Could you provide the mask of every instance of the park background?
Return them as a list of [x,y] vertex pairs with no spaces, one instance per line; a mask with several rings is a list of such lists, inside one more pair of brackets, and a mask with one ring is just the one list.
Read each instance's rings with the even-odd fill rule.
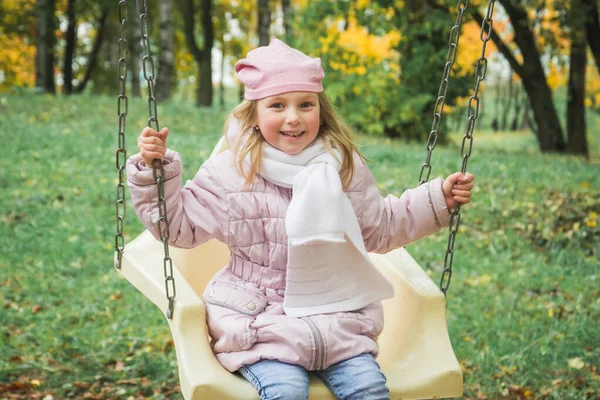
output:
[[[469,115],[476,115],[473,147],[467,170],[477,177],[472,203],[463,208],[447,308],[449,334],[464,374],[466,399],[597,399],[600,395],[600,300],[598,282],[600,259],[600,31],[597,0],[539,1],[496,0],[493,26],[486,19],[487,1],[472,1],[466,11],[432,161],[432,177],[444,176],[462,168],[461,149]],[[6,152],[0,159],[0,399],[39,399],[86,398],[96,399],[179,398],[175,353],[163,315],[113,270],[116,224],[118,122],[119,68],[121,24],[118,1],[58,0],[5,0],[0,3],[0,142]],[[128,2],[126,95],[128,99],[126,146],[128,154],[136,153],[136,138],[148,121],[148,90],[144,75],[152,75],[160,126],[170,127],[169,146],[183,154],[185,178],[191,178],[218,141],[227,112],[239,102],[241,91],[231,67],[251,49],[277,36],[324,62],[326,92],[355,130],[359,148],[368,159],[382,193],[396,193],[417,185],[426,154],[440,82],[449,53],[449,37],[462,3],[442,0],[414,1],[166,0],[149,3],[147,23],[155,71],[141,60],[144,48],[134,2]],[[448,231],[443,232],[406,247],[436,283],[443,269]],[[134,239],[143,229],[128,204],[124,241]],[[475,87],[483,37],[487,40],[487,73],[476,94]]]

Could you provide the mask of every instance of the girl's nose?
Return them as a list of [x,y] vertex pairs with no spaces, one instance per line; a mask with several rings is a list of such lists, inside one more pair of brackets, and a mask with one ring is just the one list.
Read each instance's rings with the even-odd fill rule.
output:
[[290,108],[287,110],[289,110],[286,118],[286,122],[290,124],[297,124],[299,121],[299,115],[296,109],[294,108]]

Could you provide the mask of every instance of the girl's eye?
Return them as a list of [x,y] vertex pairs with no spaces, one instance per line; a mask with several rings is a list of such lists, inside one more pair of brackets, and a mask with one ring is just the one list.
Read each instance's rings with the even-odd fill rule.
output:
[[303,108],[307,108],[312,106],[314,105],[310,102],[306,102],[302,103],[301,107]]
[[279,109],[283,108],[283,104],[281,103],[275,103],[271,105],[271,108]]

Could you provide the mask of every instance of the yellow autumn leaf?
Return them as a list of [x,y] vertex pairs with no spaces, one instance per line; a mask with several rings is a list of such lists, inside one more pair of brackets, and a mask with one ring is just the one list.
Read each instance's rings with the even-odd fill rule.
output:
[[[370,34],[367,28],[359,24],[355,16],[351,15],[348,19],[348,25],[346,29],[341,32],[336,28],[328,30],[330,35],[339,35],[337,41],[339,46],[357,55],[362,59],[367,61],[372,64],[379,63],[393,56],[395,52],[395,48],[401,37],[399,31],[393,30],[384,35],[379,36]],[[346,56],[345,52],[342,57]]]
[[585,225],[590,228],[594,228],[597,226],[598,220],[598,215],[596,212],[592,211],[590,211],[584,221]]
[[122,298],[122,294],[120,293],[115,293],[111,295],[110,294],[109,299],[112,301],[117,301],[121,299]]
[[490,275],[486,274],[482,274],[482,275],[475,277],[466,279],[465,284],[468,286],[476,287],[481,286],[486,286],[491,282],[492,278]]
[[[464,76],[474,73],[474,66],[481,54],[481,47],[482,43],[480,38],[481,30],[481,26],[475,22],[468,22],[463,24],[463,31],[460,37],[460,50],[457,54],[455,63],[457,67],[455,73],[460,76]],[[488,50],[488,56],[495,51],[494,46],[490,40],[490,50]]]
[[35,46],[27,43],[25,39],[16,34],[10,33],[0,34],[0,63],[3,67],[4,78],[0,83],[0,89],[5,89],[13,85],[18,86],[33,86],[35,78],[35,72],[34,68],[35,60]]
[[584,363],[582,359],[578,357],[567,360],[569,361],[568,362],[568,366],[574,369],[576,369],[578,370],[583,368],[585,364]]
[[560,87],[565,85],[567,78],[567,72],[566,67],[556,65],[552,64],[550,66],[547,78],[548,85],[553,89]]

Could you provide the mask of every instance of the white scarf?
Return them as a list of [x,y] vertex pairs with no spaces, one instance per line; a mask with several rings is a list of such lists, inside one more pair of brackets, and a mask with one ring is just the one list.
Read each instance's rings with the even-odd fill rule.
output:
[[260,173],[263,178],[277,185],[293,189],[293,196],[286,214],[285,225],[288,238],[288,257],[284,309],[287,315],[301,317],[316,314],[357,310],[376,301],[393,297],[394,291],[391,284],[370,261],[352,204],[343,190],[339,174],[340,164],[324,145],[323,140],[319,138],[297,155],[289,155],[265,143]]
[[[358,221],[351,203],[343,190],[339,175],[340,163],[324,146],[322,139],[318,138],[297,155],[290,155],[264,143],[260,174],[265,179],[279,186],[292,188],[293,196],[286,214],[285,225],[288,238],[288,263],[286,271],[286,286],[283,306],[287,316],[300,317],[316,314],[358,310],[376,301],[394,297],[394,288],[372,263],[366,250]],[[239,132],[237,121],[232,119],[227,137],[230,143]],[[223,149],[223,137],[212,154],[217,153]],[[341,155],[336,150],[336,156],[341,160]]]

